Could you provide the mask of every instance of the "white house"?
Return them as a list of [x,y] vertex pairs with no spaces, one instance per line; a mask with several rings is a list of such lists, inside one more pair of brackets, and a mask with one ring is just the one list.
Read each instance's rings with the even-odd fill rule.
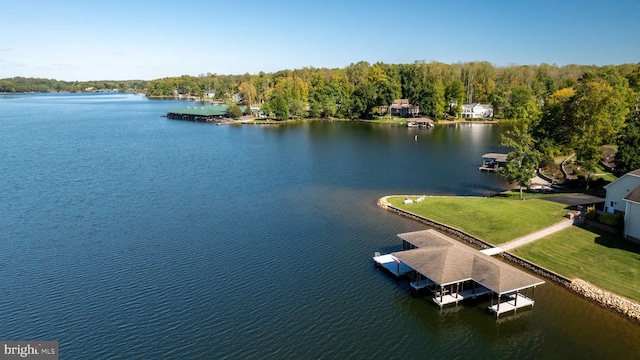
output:
[[640,243],[640,186],[638,186],[624,198],[626,205],[626,209],[624,217],[624,237],[633,241]]
[[624,213],[624,234],[625,238],[638,242],[640,242],[640,168],[626,174],[614,181],[604,187],[606,191],[605,206],[605,211],[611,213]]
[[485,104],[473,103],[471,104],[463,104],[462,107],[462,115],[461,113],[462,118],[493,118],[493,107],[489,104]]
[[242,93],[236,93],[231,96],[231,97],[234,101],[239,102],[243,100],[243,98],[241,94]]
[[640,168],[624,175],[616,180],[603,187],[606,191],[605,206],[604,210],[609,213],[620,212],[626,212],[626,203],[624,199],[628,194],[640,185]]

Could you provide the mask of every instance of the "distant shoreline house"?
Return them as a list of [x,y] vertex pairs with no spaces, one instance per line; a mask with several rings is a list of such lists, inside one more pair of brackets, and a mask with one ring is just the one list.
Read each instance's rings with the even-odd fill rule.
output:
[[493,108],[491,104],[485,104],[474,103],[470,104],[462,104],[462,111],[461,118],[493,118]]
[[409,116],[417,116],[419,112],[419,106],[411,106],[408,99],[395,99],[391,105],[387,106],[379,106],[379,114],[388,113],[392,116],[408,117]]
[[635,242],[640,243],[640,168],[626,174],[614,181],[603,187],[606,191],[605,206],[604,211],[610,213],[624,213],[624,237]]

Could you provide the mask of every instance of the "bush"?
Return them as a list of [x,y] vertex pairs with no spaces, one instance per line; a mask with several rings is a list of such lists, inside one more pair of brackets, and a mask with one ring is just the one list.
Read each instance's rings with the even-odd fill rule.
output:
[[585,216],[589,219],[593,220],[596,219],[597,215],[596,209],[595,206],[594,206],[587,207],[587,208]]
[[620,220],[622,219],[621,215],[617,213],[608,213],[606,212],[599,217],[599,221],[604,224],[615,227],[620,224]]
[[240,118],[242,115],[242,111],[239,106],[235,104],[232,104],[228,106],[227,111],[229,115],[236,119]]

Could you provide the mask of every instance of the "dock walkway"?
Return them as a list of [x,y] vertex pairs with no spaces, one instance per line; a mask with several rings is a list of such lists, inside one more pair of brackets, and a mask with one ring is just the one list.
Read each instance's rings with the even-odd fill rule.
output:
[[520,247],[535,241],[550,235],[554,233],[571,227],[574,223],[574,219],[564,219],[548,227],[515,239],[501,245],[500,248],[507,251]]

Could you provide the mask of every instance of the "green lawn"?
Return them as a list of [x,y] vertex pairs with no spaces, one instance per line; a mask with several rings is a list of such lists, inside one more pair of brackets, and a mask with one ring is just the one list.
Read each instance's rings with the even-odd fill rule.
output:
[[406,124],[407,120],[408,119],[393,117],[395,118],[383,117],[379,117],[381,118],[376,118],[369,120],[361,120],[359,121],[371,123],[386,124]]
[[606,171],[601,165],[597,165],[595,169],[595,175],[604,179],[605,181],[610,182],[614,181],[618,178],[616,176]]
[[[389,202],[399,208],[464,231],[492,244],[500,244],[551,225],[561,220],[567,212],[565,205],[539,199],[544,195],[537,195],[527,194],[527,201],[518,200],[518,193],[512,193],[508,196],[487,198],[475,197],[428,197],[422,202],[410,204],[403,204],[404,197],[390,197]],[[417,195],[410,198],[416,199]]]
[[526,259],[569,278],[580,278],[602,288],[640,302],[640,246],[634,244],[624,240],[612,234],[576,227],[572,227],[553,235],[512,251],[516,255]]

